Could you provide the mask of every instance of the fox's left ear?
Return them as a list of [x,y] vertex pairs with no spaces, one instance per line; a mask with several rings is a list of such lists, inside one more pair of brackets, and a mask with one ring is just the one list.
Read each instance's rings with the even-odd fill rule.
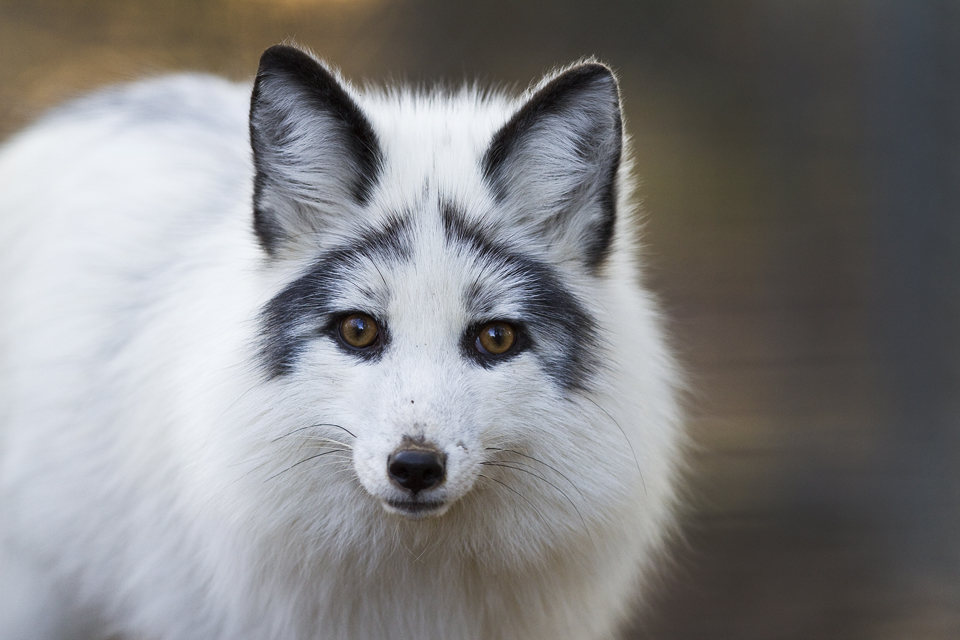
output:
[[617,178],[623,146],[622,122],[617,81],[609,68],[598,63],[587,63],[570,68],[540,87],[495,135],[482,160],[482,167],[487,184],[523,233],[533,233],[546,242],[561,260],[573,259],[595,272],[603,262],[613,239],[617,201]]

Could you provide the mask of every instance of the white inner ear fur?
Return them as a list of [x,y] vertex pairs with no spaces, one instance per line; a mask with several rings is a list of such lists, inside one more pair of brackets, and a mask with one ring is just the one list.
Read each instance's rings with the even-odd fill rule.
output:
[[586,241],[606,214],[605,207],[615,206],[615,200],[605,201],[610,179],[616,181],[616,169],[621,157],[622,137],[617,87],[613,78],[602,76],[587,86],[582,87],[557,110],[539,114],[533,125],[521,134],[502,171],[505,196],[501,215],[511,217],[519,233],[528,241],[542,242],[553,260],[564,263],[583,259]]
[[283,236],[270,250],[289,257],[316,249],[319,236],[334,241],[345,239],[352,223],[361,217],[362,211],[354,192],[363,169],[354,155],[356,142],[347,122],[336,112],[340,108],[339,99],[355,102],[357,91],[312,57],[305,57],[309,64],[315,65],[332,86],[344,93],[325,103],[303,86],[303,79],[283,69],[261,74],[251,111],[251,133],[262,179],[257,198],[257,206],[269,218],[272,226]]

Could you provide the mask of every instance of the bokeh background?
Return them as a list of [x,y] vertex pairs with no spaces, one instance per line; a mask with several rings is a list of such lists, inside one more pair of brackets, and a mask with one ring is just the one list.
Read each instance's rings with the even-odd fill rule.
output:
[[175,70],[206,70],[240,80],[251,78],[263,48],[289,38],[310,46],[356,80],[489,81],[520,89],[555,65],[596,54],[620,73],[645,211],[648,277],[670,315],[675,340],[694,382],[690,427],[696,442],[684,534],[655,599],[627,637],[666,639],[953,639],[960,637],[960,2],[925,0],[532,1],[368,0],[0,0],[0,138],[11,135],[51,105],[99,85]]

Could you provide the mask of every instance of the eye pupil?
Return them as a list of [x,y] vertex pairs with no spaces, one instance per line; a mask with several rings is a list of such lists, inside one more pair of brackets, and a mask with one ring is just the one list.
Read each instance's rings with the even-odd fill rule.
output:
[[366,314],[359,313],[355,313],[347,316],[342,319],[340,325],[340,335],[343,341],[350,346],[356,348],[361,349],[369,347],[376,342],[379,332],[378,327],[375,320]]
[[482,353],[493,355],[501,355],[506,353],[514,346],[516,339],[516,332],[513,326],[505,322],[493,322],[487,324],[480,328],[476,341],[477,349]]

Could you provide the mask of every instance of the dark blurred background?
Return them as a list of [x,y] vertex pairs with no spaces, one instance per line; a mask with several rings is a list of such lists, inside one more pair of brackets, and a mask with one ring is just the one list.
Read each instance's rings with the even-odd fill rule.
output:
[[953,639],[960,633],[960,2],[921,0],[542,1],[457,3],[446,0],[96,0],[0,0],[0,136],[7,137],[52,104],[99,85],[172,70],[206,70],[238,79],[251,78],[262,49],[290,37],[311,47],[357,80],[496,81],[519,89],[555,65],[596,54],[620,72],[645,211],[649,279],[670,314],[674,335],[695,387],[690,426],[698,447],[692,459],[691,505],[670,571],[647,614],[639,617],[631,639]]

